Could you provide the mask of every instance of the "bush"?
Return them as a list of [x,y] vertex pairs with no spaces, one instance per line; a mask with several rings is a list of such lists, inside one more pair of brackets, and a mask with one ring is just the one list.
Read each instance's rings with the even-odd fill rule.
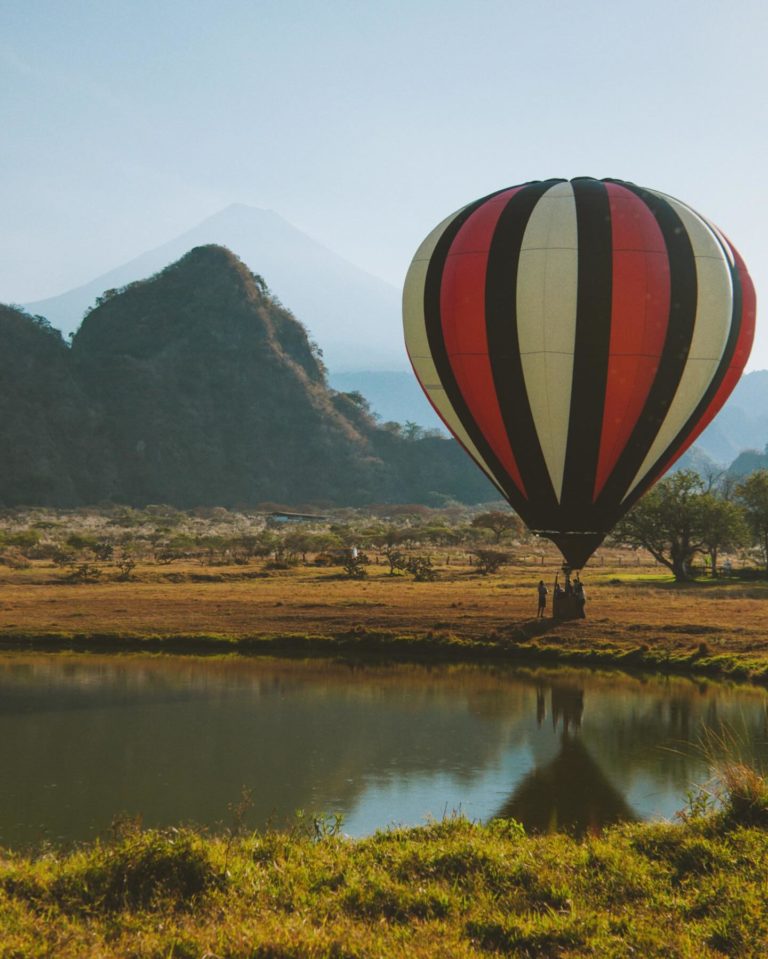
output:
[[95,908],[105,911],[139,908],[157,908],[170,902],[177,907],[190,907],[201,894],[223,884],[224,876],[212,864],[204,840],[192,831],[181,829],[143,831],[135,828],[121,835],[110,845],[95,844],[84,857],[74,857],[71,868],[52,883],[49,894],[62,907],[75,910]]
[[101,574],[101,570],[92,564],[87,563],[83,563],[78,565],[67,575],[66,579],[71,582],[78,583],[93,583],[99,581]]
[[495,550],[479,549],[471,552],[477,559],[476,570],[482,575],[488,575],[498,572],[500,568],[510,562],[510,554]]
[[409,559],[405,567],[407,571],[413,575],[416,582],[424,582],[435,581],[437,573],[434,569],[430,557],[414,556]]
[[20,570],[29,568],[31,564],[27,557],[19,549],[6,549],[0,555],[0,563],[12,569]]
[[5,537],[4,541],[6,545],[16,547],[22,550],[26,550],[34,548],[40,542],[40,533],[32,529],[20,531]]
[[351,551],[346,558],[343,567],[346,574],[349,578],[358,580],[366,578],[368,574],[366,567],[369,562],[368,557],[362,553],[352,554]]
[[117,578],[121,581],[130,581],[133,577],[133,571],[136,567],[136,563],[131,557],[123,557],[118,564],[119,573]]
[[94,551],[99,544],[97,540],[92,537],[85,536],[77,533],[72,533],[65,539],[65,545],[76,551],[89,550]]
[[736,761],[719,764],[717,775],[723,787],[726,818],[735,823],[742,825],[768,826],[768,784],[760,773],[745,763]]

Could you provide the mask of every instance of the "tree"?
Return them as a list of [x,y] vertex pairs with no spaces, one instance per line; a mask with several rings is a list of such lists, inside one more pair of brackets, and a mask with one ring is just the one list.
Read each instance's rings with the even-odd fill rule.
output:
[[478,573],[482,575],[488,575],[498,572],[500,568],[510,562],[511,558],[509,553],[494,550],[484,549],[472,550],[472,554],[476,557],[477,563],[476,568]]
[[471,525],[476,528],[488,529],[494,534],[494,543],[498,544],[505,533],[512,532],[518,535],[522,534],[523,526],[517,515],[510,511],[497,510],[480,514],[473,519]]
[[371,414],[370,404],[367,398],[361,393],[359,391],[354,390],[339,394],[345,397],[356,406],[366,413]]
[[403,541],[403,532],[401,528],[393,525],[386,526],[374,526],[361,530],[359,538],[362,543],[372,546],[378,550],[386,552],[393,549]]
[[680,470],[659,483],[637,503],[633,509],[619,521],[613,532],[613,539],[618,543],[646,549],[660,563],[672,571],[676,581],[683,582],[691,579],[689,568],[695,553],[706,551],[705,535],[707,512],[707,502],[701,478],[691,470]]
[[395,576],[397,571],[401,571],[406,568],[407,560],[406,554],[394,547],[386,547],[383,551],[389,565],[389,576]]
[[423,438],[425,430],[420,425],[413,421],[407,420],[403,427],[403,435],[407,441],[415,442]]
[[717,577],[718,552],[732,550],[747,544],[749,538],[749,530],[746,523],[743,509],[735,503],[712,493],[708,492],[703,495],[701,503],[703,510],[703,523],[702,538],[706,553],[709,555],[711,566],[711,577]]
[[366,578],[368,574],[366,567],[369,561],[368,557],[363,553],[352,550],[348,550],[344,560],[343,567],[347,576],[352,579],[358,580]]
[[95,543],[92,549],[97,559],[103,561],[107,561],[112,558],[114,551],[113,545],[107,541],[100,541]]
[[760,545],[765,565],[768,570],[768,470],[759,468],[736,487],[736,496],[745,508],[746,522]]
[[284,540],[286,548],[290,554],[301,554],[302,562],[306,564],[308,553],[320,553],[340,546],[341,542],[337,536],[328,532],[316,532],[304,529],[294,529],[287,533]]
[[432,565],[431,557],[425,556],[414,556],[409,558],[406,564],[405,569],[414,576],[415,582],[430,582],[435,580],[437,575]]

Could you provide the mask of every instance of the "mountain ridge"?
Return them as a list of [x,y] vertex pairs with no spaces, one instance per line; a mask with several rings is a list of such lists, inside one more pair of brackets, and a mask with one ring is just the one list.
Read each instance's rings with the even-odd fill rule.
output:
[[33,314],[42,314],[66,334],[76,331],[84,314],[106,290],[120,288],[154,274],[174,262],[195,246],[220,245],[232,250],[240,259],[269,278],[271,291],[285,307],[300,317],[314,339],[323,344],[326,362],[333,370],[368,368],[380,370],[408,368],[400,326],[400,293],[394,286],[356,266],[295,227],[277,213],[242,204],[232,204],[184,232],[85,283],[59,295],[27,303],[23,307]]
[[303,325],[272,296],[265,282],[229,250],[212,244],[193,249],[155,275],[106,292],[85,317],[69,348],[47,321],[4,306],[0,312],[4,420],[0,425],[0,443],[13,467],[0,474],[1,505],[85,505],[105,500],[136,505],[163,502],[184,508],[200,505],[251,506],[267,501],[296,504],[360,505],[377,502],[443,502],[450,498],[474,502],[496,498],[494,489],[453,440],[430,436],[405,436],[397,426],[379,427],[360,396],[331,390],[320,354]]

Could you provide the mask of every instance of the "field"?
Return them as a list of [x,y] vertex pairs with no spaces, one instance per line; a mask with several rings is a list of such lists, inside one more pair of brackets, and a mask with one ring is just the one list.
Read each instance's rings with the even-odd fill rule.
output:
[[[565,835],[529,836],[512,820],[480,824],[452,818],[416,829],[391,830],[357,841],[345,838],[335,821],[303,816],[289,830],[251,834],[233,809],[231,828],[217,836],[185,828],[144,832],[135,822],[116,822],[113,836],[72,849],[0,850],[0,958],[135,959],[367,959],[408,956],[631,957],[694,959],[765,956],[768,951],[768,814],[768,791],[761,777],[732,763],[725,769],[720,811],[706,794],[693,795],[683,822],[627,825],[579,840]],[[384,552],[370,549],[366,575],[354,580],[338,563],[318,566],[314,552],[285,562],[279,551],[242,557],[199,538],[193,555],[166,556],[136,535],[114,541],[114,555],[101,560],[92,541],[64,561],[54,551],[83,533],[59,527],[55,540],[25,548],[14,517],[0,569],[0,648],[55,648],[105,652],[141,649],[230,656],[220,666],[237,669],[237,654],[269,653],[398,659],[521,660],[658,669],[768,682],[768,584],[742,556],[730,576],[678,584],[648,556],[622,549],[602,549],[582,576],[587,592],[587,620],[536,620],[536,585],[542,577],[551,589],[560,560],[552,549],[516,545],[499,573],[481,575],[471,545],[410,545],[410,553],[429,556],[435,579],[419,583],[407,571],[392,575]]]
[[317,567],[311,561],[284,569],[268,569],[276,564],[256,560],[244,565],[180,561],[165,565],[139,562],[125,581],[110,564],[91,564],[92,581],[80,581],[48,562],[33,561],[21,569],[0,569],[0,639],[7,644],[87,645],[103,650],[133,644],[251,651],[270,646],[332,652],[350,645],[359,652],[382,650],[391,655],[590,657],[642,665],[694,668],[711,672],[759,675],[768,665],[768,584],[752,578],[702,578],[688,585],[675,585],[665,569],[635,554],[603,550],[583,575],[588,597],[586,620],[536,622],[536,584],[543,577],[551,588],[557,561],[554,552],[534,560],[521,560],[492,575],[480,575],[461,550],[431,550],[436,580],[416,583],[409,575],[391,575],[385,561],[370,563],[366,579],[352,580],[338,567]]

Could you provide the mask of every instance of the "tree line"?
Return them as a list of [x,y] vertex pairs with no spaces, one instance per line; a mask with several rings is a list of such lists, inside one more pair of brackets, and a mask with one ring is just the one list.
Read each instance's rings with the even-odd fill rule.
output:
[[692,470],[681,470],[657,483],[616,526],[610,539],[616,544],[646,549],[661,564],[671,571],[678,583],[692,579],[692,567],[697,556],[704,556],[712,576],[718,576],[718,561],[722,554],[752,547],[759,550],[764,566],[768,572],[768,470],[761,468],[740,482],[725,473],[705,479]]
[[344,509],[310,522],[280,522],[268,503],[266,512],[232,512],[220,507],[183,511],[164,504],[138,509],[120,505],[62,511],[41,508],[0,510],[0,565],[27,570],[34,563],[58,567],[67,578],[77,582],[94,582],[114,566],[119,579],[131,579],[137,565],[169,566],[179,561],[204,566],[248,566],[260,560],[267,570],[286,569],[297,564],[349,567],[349,574],[359,579],[369,561],[388,566],[391,574],[411,573],[419,581],[433,578],[433,554],[446,563],[468,560],[480,572],[492,572],[516,558],[508,549],[516,550],[529,538],[520,520],[508,507],[479,512],[456,503],[439,511],[419,504],[400,504],[374,510]]
[[[137,563],[166,566],[182,560],[208,566],[248,565],[260,560],[271,570],[302,564],[349,567],[348,574],[360,578],[369,561],[387,565],[392,575],[409,573],[419,580],[433,578],[432,563],[470,563],[478,573],[494,573],[507,564],[538,558],[543,564],[545,552],[555,548],[529,533],[513,511],[500,503],[479,511],[455,503],[440,510],[413,503],[368,509],[341,509],[316,522],[298,525],[275,523],[268,512],[232,512],[219,507],[184,511],[165,505],[135,509],[123,506],[70,511],[4,510],[0,516],[0,564],[21,569],[36,561],[52,564],[79,582],[97,579],[105,565],[114,566],[119,579],[131,579]],[[696,562],[702,557],[712,576],[717,576],[723,554],[753,552],[768,573],[768,470],[762,469],[739,481],[725,474],[706,477],[685,469],[662,480],[617,524],[606,546],[643,550],[682,582],[692,579]]]

